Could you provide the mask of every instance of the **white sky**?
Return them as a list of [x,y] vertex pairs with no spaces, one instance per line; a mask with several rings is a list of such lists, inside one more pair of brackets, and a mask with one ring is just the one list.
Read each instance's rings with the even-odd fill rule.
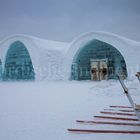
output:
[[43,38],[54,40],[66,41],[70,41],[80,34],[85,32],[92,31],[106,31],[116,33],[135,40],[140,40],[140,0],[0,0],[0,39],[1,39],[9,35],[16,34],[27,34]]

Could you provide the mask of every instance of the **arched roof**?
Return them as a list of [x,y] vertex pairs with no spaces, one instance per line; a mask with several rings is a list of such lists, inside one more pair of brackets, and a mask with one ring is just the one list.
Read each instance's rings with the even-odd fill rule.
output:
[[4,68],[6,54],[7,54],[8,49],[13,42],[18,41],[22,42],[26,47],[30,55],[33,65],[36,75],[36,79],[40,79],[39,72],[38,72],[42,65],[40,60],[44,58],[42,58],[43,56],[41,55],[45,52],[52,51],[52,52],[54,51],[59,54],[62,55],[66,52],[68,44],[69,43],[65,43],[56,41],[46,40],[34,37],[31,36],[18,34],[19,35],[14,35],[7,38],[0,42],[0,57],[2,60],[2,64]]
[[[128,39],[111,33],[103,32],[89,32],[84,34],[83,34],[74,39],[70,45],[69,50],[67,52],[66,56],[67,58],[65,62],[64,62],[67,67],[71,70],[71,65],[74,57],[77,51],[87,43],[92,40],[96,39],[107,43],[113,46],[121,53],[125,60],[127,67],[128,72],[128,76],[132,76],[133,75],[139,70],[140,70],[140,42],[138,42],[131,40]],[[70,70],[67,78],[71,78],[70,77],[71,72]]]

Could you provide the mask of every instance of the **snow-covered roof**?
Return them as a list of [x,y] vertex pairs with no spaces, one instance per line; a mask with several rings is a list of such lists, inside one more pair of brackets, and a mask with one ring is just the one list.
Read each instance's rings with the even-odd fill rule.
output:
[[[112,33],[104,32],[100,32],[101,31],[97,32],[90,32],[82,34],[73,40],[70,45],[69,49],[66,55],[67,59],[65,59],[66,61],[64,62],[67,66],[69,70],[71,67],[72,62],[75,55],[78,50],[84,46],[84,45],[92,40],[96,39],[107,43],[113,46],[121,53],[125,60],[127,67],[128,74],[129,76],[133,75],[138,71],[140,71],[140,54],[139,56],[140,50],[140,42],[139,42],[132,40],[126,38]],[[69,77],[66,78],[68,78],[70,77],[70,73],[69,72]],[[68,60],[70,61],[67,61]]]
[[36,79],[41,79],[42,74],[43,73],[39,71],[47,68],[47,63],[54,62],[58,65],[57,63],[60,63],[60,58],[61,60],[67,51],[69,44],[67,43],[42,39],[35,37],[27,35],[17,34],[19,35],[14,35],[7,38],[2,41],[1,40],[0,47],[0,57],[2,60],[3,67],[4,67],[5,59],[7,52],[9,48],[9,47],[13,42],[18,41],[22,42],[26,47],[29,52],[33,65],[36,75]]
[[66,48],[67,48],[67,46],[71,43],[66,43],[58,41],[55,41],[43,39],[36,37],[28,35],[20,34],[17,34],[10,36],[0,42],[1,43],[3,43],[7,41],[8,40],[14,40],[12,39],[16,40],[20,39],[19,40],[24,38],[25,39],[29,39],[29,40],[34,42],[35,43],[37,47],[51,50],[62,50]]

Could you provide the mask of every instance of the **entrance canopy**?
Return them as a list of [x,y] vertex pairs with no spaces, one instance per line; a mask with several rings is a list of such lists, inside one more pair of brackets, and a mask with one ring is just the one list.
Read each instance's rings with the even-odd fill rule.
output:
[[23,43],[19,41],[15,41],[17,42],[12,43],[9,48],[7,53],[6,58],[4,69],[3,79],[6,80],[35,80],[35,75],[34,70],[30,56],[28,51]]
[[0,42],[0,58],[2,62],[2,74],[5,80],[10,80],[10,79],[14,80],[19,79],[19,80],[28,79],[35,79],[35,81],[50,80],[57,80],[62,79],[63,75],[64,74],[59,72],[61,68],[62,64],[62,62],[64,59],[64,55],[67,50],[69,44],[67,43],[60,42],[56,41],[46,40],[26,35],[14,35],[7,38]]
[[135,51],[139,49],[140,43],[111,33],[103,32],[90,32],[81,35],[74,39],[70,45],[69,49],[66,55],[66,59],[64,60],[64,64],[68,70],[66,72],[65,77],[66,79],[79,80],[90,80],[91,76],[90,59],[107,59],[108,63],[108,79],[114,79],[116,78],[115,74],[118,72],[124,73],[125,77],[134,78],[137,71],[140,71],[140,64],[138,60],[140,59],[139,51]]
[[[93,73],[92,74],[91,60],[97,60],[102,61],[102,59],[106,59],[106,63],[107,62],[104,67],[107,67],[108,79],[116,79],[116,74],[118,73],[122,75],[124,75],[124,77],[127,77],[127,71],[125,61],[123,57],[119,51],[116,48],[109,44],[95,39],[89,42],[78,50],[73,60],[72,65],[71,74],[71,78],[74,80],[89,80],[93,79],[91,77]],[[94,69],[95,69],[96,73],[103,73],[102,72],[103,68],[100,68],[103,66],[97,66],[101,64],[101,63],[99,64],[97,63]],[[97,74],[99,76],[100,78],[99,74]]]

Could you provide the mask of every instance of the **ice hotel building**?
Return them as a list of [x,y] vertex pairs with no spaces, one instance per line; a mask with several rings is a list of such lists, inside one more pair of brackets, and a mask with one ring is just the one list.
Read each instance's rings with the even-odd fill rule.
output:
[[71,42],[67,43],[55,41],[41,39],[34,37],[26,35],[15,35],[8,37],[3,40],[0,40],[0,80],[5,81],[30,80],[34,81],[51,80],[99,80],[116,79],[116,74],[120,74],[123,75],[124,79],[133,77],[138,70],[139,72],[140,62],[140,42],[134,41],[111,33],[101,32],[90,32],[81,35],[76,38]]

